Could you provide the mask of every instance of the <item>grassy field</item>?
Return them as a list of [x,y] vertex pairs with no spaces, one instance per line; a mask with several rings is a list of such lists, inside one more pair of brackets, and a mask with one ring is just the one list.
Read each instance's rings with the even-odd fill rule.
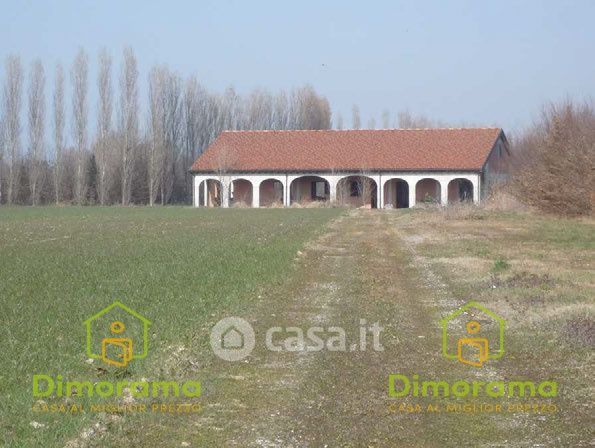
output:
[[[593,219],[565,219],[530,213],[492,212],[462,209],[448,212],[424,211],[403,216],[399,221],[403,240],[411,249],[419,262],[436,275],[440,282],[434,289],[443,289],[448,296],[461,300],[475,300],[489,307],[506,320],[506,355],[494,365],[493,375],[504,378],[530,378],[554,380],[560,385],[557,399],[515,400],[521,402],[554,404],[557,408],[556,414],[520,412],[511,417],[493,416],[477,420],[473,423],[455,427],[452,433],[463,439],[470,433],[477,432],[482,443],[496,446],[588,446],[595,441],[592,419],[595,402],[592,380],[595,364],[593,353],[595,346],[595,224]],[[427,434],[440,437],[440,429],[433,427]]]
[[[0,303],[2,307],[0,391],[4,400],[0,413],[0,443],[10,446],[67,446],[71,448],[102,446],[347,446],[492,447],[589,446],[595,439],[591,428],[595,334],[595,224],[592,219],[569,220],[521,212],[499,212],[473,208],[442,210],[341,211],[329,209],[228,210],[84,208],[40,209],[0,209]],[[203,384],[202,412],[188,415],[40,415],[31,412],[31,374],[60,373],[71,378],[198,378]],[[527,378],[559,382],[559,397],[546,401],[557,406],[556,413],[517,412],[506,414],[439,413],[396,413],[388,410],[397,400],[388,397],[387,380],[390,373],[420,374],[430,378]],[[360,317],[383,325],[383,352],[272,353],[261,344],[242,362],[230,363],[214,357],[207,342],[211,325],[230,314],[247,318],[260,336],[270,326],[341,325],[350,334],[357,334]],[[83,320],[117,298],[153,320],[150,357],[132,363],[127,369],[106,369],[85,362]],[[468,300],[477,300],[506,319],[506,356],[478,370],[441,357],[441,319]]]
[[[32,414],[31,378],[34,373],[62,374],[65,378],[99,380],[120,377],[155,377],[164,369],[163,360],[170,359],[172,350],[197,339],[196,351],[205,341],[195,335],[211,314],[249,307],[259,290],[281,281],[289,269],[297,251],[304,242],[323,230],[325,222],[340,212],[331,209],[303,210],[196,210],[184,208],[1,208],[0,213],[0,307],[1,311],[0,392],[0,446],[62,446],[82,428],[91,424],[95,417],[91,415]],[[97,366],[85,363],[85,335],[83,321],[116,298],[153,320],[150,357],[130,364],[126,370],[110,369],[106,372]]]

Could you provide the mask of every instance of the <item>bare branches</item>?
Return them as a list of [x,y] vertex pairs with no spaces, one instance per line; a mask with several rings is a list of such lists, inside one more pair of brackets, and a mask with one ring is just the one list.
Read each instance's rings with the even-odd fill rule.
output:
[[3,176],[2,178],[4,163],[4,157],[6,137],[5,129],[5,125],[4,121],[5,117],[3,112],[0,112],[0,206],[2,202],[2,188]]
[[169,72],[166,78],[164,89],[164,93],[165,105],[164,109],[165,125],[165,151],[163,161],[163,165],[161,185],[161,204],[169,203],[174,190],[177,174],[176,170],[179,159],[182,136],[182,85],[181,78],[176,74]]
[[[196,133],[200,110],[201,99],[200,89],[197,83],[193,82],[186,86],[187,99],[182,97],[182,79],[164,67],[157,67],[152,69],[149,77],[150,137],[148,168],[149,203],[153,206],[159,196],[162,204],[168,203],[177,185],[184,190],[185,173],[188,168],[184,163],[185,157],[182,157],[182,147],[185,146],[187,153],[191,151],[188,145],[198,140]],[[184,135],[189,130],[190,136]]]
[[18,165],[20,162],[21,152],[21,143],[20,139],[21,127],[20,119],[21,109],[21,100],[23,76],[20,57],[12,55],[6,59],[5,68],[5,81],[3,94],[4,114],[4,122],[6,145],[8,149],[8,182],[7,203],[11,204],[15,202],[18,193],[19,175]]
[[111,57],[106,50],[102,50],[99,55],[99,71],[97,80],[99,97],[98,115],[96,155],[96,159],[98,174],[98,187],[99,203],[104,206],[107,202],[108,186],[108,169],[109,155],[108,153],[110,148],[109,141],[112,123],[113,99],[113,94],[111,76],[111,70],[112,62]]
[[131,198],[134,155],[138,141],[138,71],[136,58],[131,48],[124,49],[124,63],[122,70],[120,81],[120,116],[121,150],[122,184],[122,205],[126,205],[130,204]]
[[[528,130],[515,144],[513,150],[514,158],[512,182],[513,193],[520,201],[535,207],[544,212],[570,216],[589,215],[592,211],[595,200],[594,190],[595,178],[592,166],[595,159],[595,113],[592,103],[582,104],[565,102],[551,105],[544,109],[541,121]],[[503,168],[493,160],[493,170],[499,171]]]
[[399,129],[414,129],[435,128],[443,126],[443,123],[429,118],[424,115],[413,115],[410,111],[406,110],[398,113],[397,117],[398,125]]
[[64,98],[64,74],[61,64],[57,64],[55,75],[55,85],[53,97],[53,114],[54,136],[55,156],[54,179],[55,200],[58,204],[62,198],[63,163],[64,133],[65,121]]
[[390,127],[390,113],[388,110],[384,110],[382,113],[382,128],[385,129],[389,129]]
[[278,130],[288,129],[289,126],[290,116],[289,100],[285,92],[282,91],[278,94],[277,94],[274,100],[274,125],[273,129]]
[[[140,107],[137,60],[132,49],[126,47],[119,75],[118,99],[113,85],[111,56],[103,49],[98,56],[96,85],[98,102],[92,119],[96,120],[95,135],[89,133],[89,61],[84,49],[79,50],[69,70],[71,89],[65,88],[65,74],[61,64],[56,64],[51,106],[52,138],[52,154],[48,157],[45,139],[46,107],[44,102],[45,74],[41,62],[35,60],[28,75],[27,93],[28,151],[27,163],[23,163],[21,152],[22,85],[24,76],[19,56],[11,56],[6,59],[0,123],[0,175],[7,173],[7,179],[0,179],[0,187],[7,185],[7,194],[0,198],[12,203],[19,201],[37,204],[49,199],[56,202],[93,203],[96,198],[101,205],[119,202],[126,205],[136,201],[154,203],[189,202],[192,194],[192,177],[188,170],[196,157],[224,130],[245,130],[328,129],[332,126],[329,102],[310,86],[275,93],[264,89],[255,90],[247,95],[241,95],[231,86],[222,93],[206,91],[195,77],[184,79],[164,66],[155,68],[150,72],[146,115],[143,119],[144,129],[139,127]],[[221,161],[222,171],[227,171],[233,162],[229,153]],[[115,100],[118,102],[117,117],[114,121]],[[44,176],[52,177],[52,182],[44,182]]]
[[202,141],[201,135],[205,131],[206,117],[207,95],[196,79],[193,75],[186,81],[183,102],[184,128],[183,132],[184,140],[184,154],[182,168],[184,174],[185,182],[184,191],[189,192],[192,187],[192,179],[188,169],[196,158],[201,147]]
[[149,205],[153,206],[161,189],[162,171],[164,169],[165,141],[165,86],[167,75],[166,69],[162,67],[156,67],[151,70],[149,77],[149,137],[150,139],[148,157],[148,181]]
[[335,128],[338,130],[342,130],[344,126],[342,114],[338,113],[337,116]]
[[361,124],[360,111],[358,106],[354,104],[352,108],[352,129],[359,129],[361,128]]
[[88,108],[87,96],[88,94],[88,58],[83,49],[80,49],[74,61],[71,72],[71,77],[73,89],[72,105],[73,111],[73,136],[75,147],[76,166],[75,181],[75,200],[79,205],[83,204],[86,194],[85,188],[86,184],[85,179],[85,167],[87,147],[87,130]]
[[311,129],[315,130],[326,129],[330,129],[331,125],[331,114],[330,105],[325,97],[319,96],[312,87],[308,85],[297,90],[293,95],[294,101],[293,107],[294,125],[293,129]]
[[44,140],[45,134],[45,75],[43,66],[40,60],[36,60],[32,65],[30,76],[29,89],[28,117],[29,125],[29,156],[30,168],[29,172],[31,200],[32,205],[38,205],[43,173],[44,172],[42,164],[45,160],[45,144]]

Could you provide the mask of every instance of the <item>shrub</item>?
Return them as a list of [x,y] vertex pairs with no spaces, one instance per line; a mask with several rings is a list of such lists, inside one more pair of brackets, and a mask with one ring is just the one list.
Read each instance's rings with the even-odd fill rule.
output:
[[593,171],[592,166],[595,159],[595,114],[591,105],[587,104],[578,106],[570,102],[557,105],[551,105],[544,110],[542,120],[526,133],[517,144],[514,152],[516,161],[511,183],[514,193],[521,202],[546,212],[570,216],[586,215],[592,213],[593,201]]
[[505,260],[506,259],[498,258],[494,263],[494,267],[493,265],[492,271],[496,273],[504,271],[510,268],[510,263]]

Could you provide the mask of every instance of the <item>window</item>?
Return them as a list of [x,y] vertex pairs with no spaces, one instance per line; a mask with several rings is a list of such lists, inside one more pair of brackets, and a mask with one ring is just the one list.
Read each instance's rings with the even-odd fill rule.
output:
[[327,183],[324,181],[313,181],[311,189],[311,198],[314,200],[325,200],[326,196],[329,192],[329,188],[327,187]]

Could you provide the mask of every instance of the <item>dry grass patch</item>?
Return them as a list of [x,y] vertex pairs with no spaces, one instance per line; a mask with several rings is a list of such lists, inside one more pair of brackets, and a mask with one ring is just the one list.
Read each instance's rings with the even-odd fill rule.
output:
[[[496,211],[499,207],[493,209],[462,206],[451,210],[428,211],[422,210],[400,216],[396,223],[406,242],[414,247],[420,263],[429,266],[454,298],[479,301],[506,319],[506,355],[495,366],[509,377],[552,378],[558,381],[563,391],[555,400],[560,412],[543,418],[543,422],[536,417],[518,416],[518,428],[510,426],[509,446],[532,446],[546,440],[545,446],[586,446],[591,438],[582,429],[590,426],[593,406],[585,402],[585,397],[592,396],[595,392],[588,372],[594,371],[595,311],[595,223],[592,218],[568,219],[542,215],[529,211]],[[525,432],[525,445],[517,432],[522,428]]]

